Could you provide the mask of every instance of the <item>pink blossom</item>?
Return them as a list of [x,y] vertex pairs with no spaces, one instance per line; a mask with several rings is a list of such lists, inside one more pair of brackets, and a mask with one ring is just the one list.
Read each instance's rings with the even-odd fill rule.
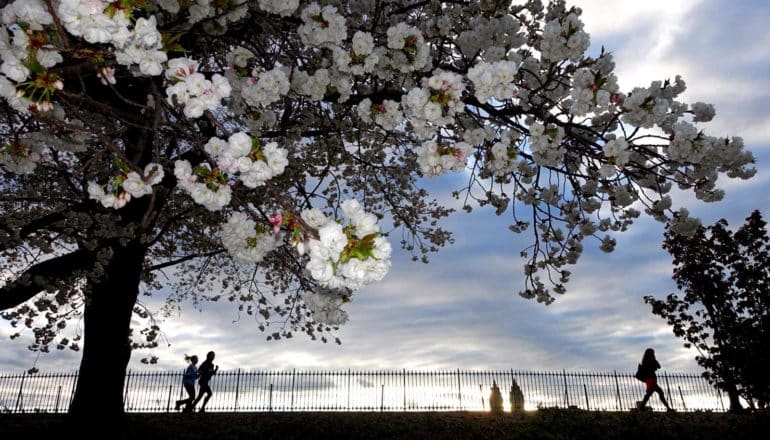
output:
[[276,234],[280,232],[280,228],[283,221],[283,219],[282,214],[278,213],[280,214],[275,214],[274,216],[270,217],[269,222],[273,227],[273,233]]

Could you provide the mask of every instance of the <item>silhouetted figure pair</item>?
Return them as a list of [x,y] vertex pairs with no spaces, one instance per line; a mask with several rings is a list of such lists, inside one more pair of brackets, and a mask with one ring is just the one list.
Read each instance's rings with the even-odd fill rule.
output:
[[[524,398],[523,393],[516,381],[514,379],[510,388],[509,399],[512,413],[524,411]],[[501,392],[495,380],[493,383],[489,398],[490,411],[495,414],[499,414],[504,412],[503,399]]]
[[654,351],[652,348],[648,348],[643,355],[642,361],[638,368],[637,375],[637,379],[644,381],[646,388],[646,392],[642,401],[638,405],[638,409],[644,410],[649,399],[653,392],[657,393],[661,401],[668,411],[674,411],[669,405],[665,398],[663,391],[658,384],[657,381],[656,371],[662,367],[660,365],[656,359]]
[[[213,394],[210,385],[210,381],[213,375],[217,373],[219,367],[212,364],[216,354],[212,351],[207,354],[206,360],[200,365],[200,369],[197,366],[198,359],[196,355],[184,357],[191,362],[183,376],[183,385],[189,398],[176,401],[175,409],[178,411],[183,404],[184,406],[183,412],[192,412],[199,401],[206,395],[199,412],[205,412],[206,405]],[[195,382],[198,378],[200,388],[196,399]]]

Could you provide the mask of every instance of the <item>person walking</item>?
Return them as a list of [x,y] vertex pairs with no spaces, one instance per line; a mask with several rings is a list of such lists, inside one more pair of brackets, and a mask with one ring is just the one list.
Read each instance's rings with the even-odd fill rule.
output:
[[198,370],[197,366],[198,358],[196,355],[189,356],[185,355],[185,359],[189,360],[190,364],[186,369],[183,378],[183,385],[188,395],[188,399],[176,400],[175,410],[179,410],[182,405],[185,405],[183,412],[192,412],[195,398],[195,382],[198,377]]
[[648,348],[644,353],[642,360],[638,367],[637,376],[638,379],[644,381],[646,388],[646,392],[642,401],[638,403],[638,410],[644,410],[649,399],[653,392],[657,393],[661,401],[668,411],[675,411],[669,405],[665,398],[663,391],[657,383],[656,371],[662,367],[660,365],[656,359],[654,351],[652,348]]
[[520,412],[524,411],[524,398],[523,393],[521,389],[517,383],[515,379],[514,379],[511,386],[509,395],[509,399],[512,413]]
[[193,409],[205,394],[207,394],[199,411],[200,412],[205,412],[205,408],[207,403],[213,394],[209,383],[212,376],[217,373],[219,367],[214,365],[213,362],[215,355],[215,351],[210,351],[207,355],[206,360],[201,365],[199,369],[199,389],[198,396],[192,405]]
[[491,388],[491,392],[489,398],[490,411],[494,414],[499,414],[503,413],[503,400],[501,392],[498,386],[493,379],[493,384]]

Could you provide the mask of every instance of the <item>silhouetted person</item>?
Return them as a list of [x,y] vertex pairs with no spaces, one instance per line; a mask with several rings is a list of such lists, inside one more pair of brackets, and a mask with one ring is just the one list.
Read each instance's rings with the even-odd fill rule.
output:
[[213,365],[213,361],[215,357],[215,353],[211,350],[207,355],[206,360],[200,365],[199,372],[199,389],[198,396],[191,406],[195,407],[205,393],[206,396],[200,409],[200,412],[205,412],[205,407],[212,395],[212,391],[209,383],[212,376],[218,371],[218,366]]
[[652,348],[648,348],[643,355],[642,361],[639,367],[639,370],[644,380],[646,387],[646,392],[642,401],[639,403],[638,408],[641,410],[645,409],[648,400],[654,391],[657,393],[661,401],[669,412],[673,410],[666,401],[663,391],[657,383],[656,370],[662,368],[656,359],[654,351]]
[[188,398],[176,401],[175,409],[179,410],[180,406],[184,404],[185,406],[183,412],[191,412],[193,408],[193,403],[195,399],[195,382],[198,376],[198,371],[197,366],[198,359],[196,355],[193,355],[189,357],[185,356],[186,360],[190,360],[190,365],[187,367],[183,376],[183,386],[188,394]]
[[524,397],[522,391],[514,379],[510,390],[509,397],[511,408],[511,412],[520,412],[524,410]]
[[490,409],[492,413],[498,414],[503,412],[503,401],[500,389],[494,380],[492,385],[489,399]]

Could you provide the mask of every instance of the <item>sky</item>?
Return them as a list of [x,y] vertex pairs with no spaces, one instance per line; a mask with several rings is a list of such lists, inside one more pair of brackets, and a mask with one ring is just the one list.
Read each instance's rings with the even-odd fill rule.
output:
[[[695,353],[684,349],[663,320],[653,315],[641,298],[649,294],[661,297],[674,290],[670,255],[661,249],[663,225],[642,217],[624,233],[616,234],[617,248],[611,255],[598,251],[598,243],[587,242],[580,262],[573,268],[567,293],[549,307],[517,296],[523,285],[522,262],[518,253],[529,244],[526,233],[518,236],[508,231],[506,218],[497,218],[489,209],[477,209],[471,214],[456,212],[443,224],[454,233],[456,242],[431,257],[431,264],[412,263],[407,253],[394,246],[393,267],[384,280],[357,292],[346,307],[351,319],[337,334],[343,344],[313,342],[301,334],[290,340],[266,341],[256,322],[227,304],[205,304],[201,310],[187,302],[179,313],[163,322],[161,346],[153,351],[134,352],[129,369],[183,369],[183,353],[203,355],[210,350],[216,351],[220,368],[269,369],[482,369],[631,371],[646,348],[653,347],[664,370],[696,372]],[[586,29],[591,35],[591,54],[597,54],[602,45],[616,56],[616,73],[622,91],[681,74],[689,86],[682,100],[712,102],[718,111],[715,120],[703,126],[713,136],[742,136],[757,160],[758,175],[747,181],[735,181],[720,176],[719,185],[728,192],[723,201],[708,205],[684,194],[674,200],[709,224],[723,217],[733,226],[740,225],[754,208],[770,219],[770,30],[770,5],[761,0],[644,0],[583,0],[572,3],[582,8]],[[0,322],[0,372],[19,372],[35,365],[42,371],[76,370],[80,361],[79,353],[60,351],[39,355],[25,348],[31,339],[27,334],[15,341],[8,340],[11,330],[5,321]],[[462,184],[457,177],[428,182],[436,198],[452,203],[449,192]],[[158,365],[146,366],[138,361],[149,353],[159,357]],[[152,309],[164,299],[160,296],[145,301]]]

